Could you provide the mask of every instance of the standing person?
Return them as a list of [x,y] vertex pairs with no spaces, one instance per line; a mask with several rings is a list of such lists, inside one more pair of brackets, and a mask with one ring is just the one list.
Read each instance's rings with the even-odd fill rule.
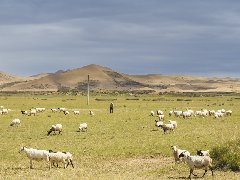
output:
[[110,113],[113,113],[114,105],[111,101],[110,106]]

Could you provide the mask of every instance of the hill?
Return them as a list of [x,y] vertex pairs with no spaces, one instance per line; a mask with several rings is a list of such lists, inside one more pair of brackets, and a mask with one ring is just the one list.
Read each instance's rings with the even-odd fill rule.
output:
[[191,76],[173,75],[161,75],[157,74],[141,75],[130,75],[114,71],[112,69],[93,64],[82,67],[65,71],[61,70],[54,73],[42,74],[36,76],[32,76],[27,78],[19,78],[10,76],[5,78],[5,80],[0,79],[0,87],[1,91],[49,91],[68,90],[72,89],[79,90],[87,90],[87,76],[90,75],[90,86],[92,90],[96,90],[100,91],[111,90],[123,91],[136,90],[145,90],[164,91],[185,92],[194,91],[196,92],[201,91],[207,92],[211,91],[218,92],[236,92],[240,91],[240,79],[236,78],[220,78],[198,77]]

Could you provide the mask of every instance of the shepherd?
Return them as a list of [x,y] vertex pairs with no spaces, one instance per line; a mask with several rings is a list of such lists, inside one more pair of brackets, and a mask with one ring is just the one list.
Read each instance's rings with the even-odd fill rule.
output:
[[113,113],[114,105],[111,101],[110,106],[110,113]]

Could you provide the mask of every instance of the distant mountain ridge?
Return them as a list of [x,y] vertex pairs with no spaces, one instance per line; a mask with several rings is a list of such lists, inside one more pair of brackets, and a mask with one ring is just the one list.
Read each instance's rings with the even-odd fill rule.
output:
[[130,75],[114,71],[110,68],[92,64],[79,68],[67,70],[66,71],[60,70],[54,73],[48,73],[27,77],[26,78],[10,75],[6,73],[0,73],[0,91],[47,91],[70,90],[86,90],[87,86],[87,76],[90,75],[90,86],[92,90],[101,91],[111,90],[118,91],[154,91],[158,92],[162,91],[183,92],[240,92],[240,78],[215,78],[191,76],[169,75],[154,74],[142,75]]

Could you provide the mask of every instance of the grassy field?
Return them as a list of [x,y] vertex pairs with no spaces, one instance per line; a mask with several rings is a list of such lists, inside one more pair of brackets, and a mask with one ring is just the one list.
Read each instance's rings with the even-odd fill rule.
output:
[[[185,179],[189,174],[189,170],[186,164],[175,164],[172,156],[171,145],[177,145],[181,148],[187,149],[193,154],[199,149],[213,149],[214,147],[236,139],[240,137],[240,101],[239,97],[235,96],[197,97],[181,97],[165,95],[144,95],[139,97],[135,97],[124,95],[113,96],[105,95],[91,97],[89,106],[86,105],[86,97],[80,96],[54,95],[10,95],[2,94],[0,97],[0,105],[13,110],[5,115],[0,115],[0,175],[1,179]],[[58,168],[54,168],[49,170],[46,162],[33,162],[33,169],[29,170],[29,161],[25,154],[19,154],[18,151],[21,146],[26,146],[41,149],[51,149],[57,151],[70,151],[74,156],[74,160],[75,168],[69,167],[63,170],[63,164]],[[202,108],[211,109],[231,109],[233,113],[232,117],[224,117],[220,119],[194,117],[187,119],[177,118],[168,116],[168,112],[174,108],[181,110],[189,107],[196,111]],[[160,109],[165,112],[166,120],[173,119],[178,122],[178,129],[173,133],[164,135],[162,130],[155,127],[154,124],[155,117],[149,116],[151,110],[156,110]],[[215,170],[215,179],[240,179],[240,173],[228,171]],[[48,110],[35,116],[25,116],[20,113],[20,110],[29,109],[33,107],[44,107]],[[47,136],[47,131],[52,124],[61,123],[64,129],[62,135],[57,135]],[[62,113],[52,113],[49,108],[65,107],[70,110],[76,109],[80,109],[80,116],[74,114],[70,111],[70,114],[66,116]],[[14,118],[20,118],[22,123],[20,127],[9,127],[10,122]],[[81,122],[88,122],[88,132],[78,132],[78,127]],[[115,109],[114,113],[110,115],[109,108],[110,101],[107,99],[114,99]],[[200,177],[203,174],[204,170],[195,170]],[[91,116],[87,113],[90,109],[94,111],[95,115]],[[212,179],[210,171],[204,179]]]

